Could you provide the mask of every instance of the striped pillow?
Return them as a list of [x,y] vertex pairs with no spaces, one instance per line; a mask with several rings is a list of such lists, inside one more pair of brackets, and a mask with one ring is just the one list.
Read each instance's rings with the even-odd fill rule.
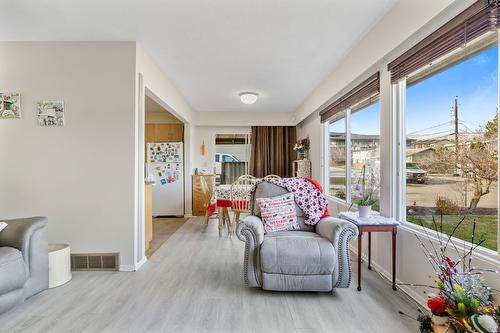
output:
[[279,231],[296,230],[300,228],[298,224],[295,207],[294,194],[292,193],[288,193],[283,195],[270,198],[256,198],[257,203],[261,211],[261,215],[264,225],[264,230],[265,234]]

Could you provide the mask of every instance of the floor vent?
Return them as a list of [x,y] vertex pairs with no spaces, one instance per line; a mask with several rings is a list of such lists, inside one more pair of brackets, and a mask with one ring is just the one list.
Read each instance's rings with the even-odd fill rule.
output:
[[118,271],[118,253],[109,253],[107,254],[71,254],[71,267],[73,271],[91,270],[92,271]]

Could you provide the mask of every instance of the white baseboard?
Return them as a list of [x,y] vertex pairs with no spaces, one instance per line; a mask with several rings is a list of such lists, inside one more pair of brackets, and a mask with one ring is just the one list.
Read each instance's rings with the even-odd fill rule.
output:
[[191,214],[184,214],[185,219],[186,218],[190,218],[194,216]]
[[147,262],[147,258],[145,255],[139,262],[134,265],[120,265],[119,267],[119,271],[124,272],[134,272],[140,269],[142,265],[143,265]]
[[145,256],[137,263],[136,263],[135,267],[135,271],[139,270],[142,266],[143,265],[147,262],[147,257]]
[[119,267],[119,271],[124,272],[134,272],[135,270],[135,266],[133,265],[120,265]]

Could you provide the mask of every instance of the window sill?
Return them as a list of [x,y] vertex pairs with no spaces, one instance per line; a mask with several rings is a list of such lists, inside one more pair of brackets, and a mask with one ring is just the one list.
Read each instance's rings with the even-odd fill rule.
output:
[[[338,198],[338,197],[331,196],[327,194],[326,196],[328,200],[332,201],[338,204],[345,205],[347,207],[349,207],[351,204],[346,201],[346,200]],[[354,204],[352,204],[353,209],[358,207]]]
[[[354,203],[351,204],[346,201],[347,200],[340,199],[336,197],[328,195],[326,195],[327,199],[334,202],[334,203],[339,204],[346,206],[346,208],[353,209],[356,211],[357,211],[358,205]],[[379,211],[373,210],[374,211],[378,213],[379,213]]]
[[[416,234],[423,239],[430,240],[428,241],[438,242],[439,240],[434,230],[427,228],[426,232],[423,227],[410,222],[402,222],[399,229]],[[500,257],[499,252],[480,247],[474,250],[474,257],[478,258],[491,264],[497,267],[500,267]],[[454,237],[449,242],[453,244],[460,250],[464,250],[464,241]],[[471,243],[466,241],[465,242],[466,249],[470,249]],[[447,237],[449,236],[445,234],[441,234]]]
[[[423,227],[410,222],[402,222],[399,228],[402,230],[416,234],[423,239],[435,242],[439,241],[435,232],[431,229],[427,229],[425,232]],[[495,251],[484,248],[477,248],[474,252],[474,257],[482,260],[496,267],[500,267],[500,253]],[[349,209],[350,204],[346,201],[342,199],[328,195],[326,195],[328,200],[332,201],[337,204],[342,205]],[[457,238],[451,238],[450,243],[454,244],[459,250],[464,250],[464,241]],[[465,241],[466,249],[470,249],[471,243]],[[351,210],[357,211],[357,205],[352,204]],[[442,234],[447,237],[449,235]]]

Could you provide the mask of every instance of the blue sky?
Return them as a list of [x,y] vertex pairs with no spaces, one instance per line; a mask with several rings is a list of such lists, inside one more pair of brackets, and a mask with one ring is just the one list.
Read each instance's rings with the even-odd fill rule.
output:
[[[451,120],[450,111],[453,105],[455,96],[458,96],[459,104],[459,119],[464,123],[460,125],[460,130],[476,130],[483,126],[494,117],[496,111],[498,95],[498,50],[496,46],[485,50],[466,61],[452,67],[412,86],[407,89],[406,104],[406,122],[407,134],[418,132],[418,134],[426,134],[440,132],[451,132],[453,128]],[[375,103],[351,116],[351,133],[379,134],[379,103]],[[441,123],[449,123],[441,127],[434,129],[428,129]],[[338,124],[331,124],[330,130],[339,130]]]

